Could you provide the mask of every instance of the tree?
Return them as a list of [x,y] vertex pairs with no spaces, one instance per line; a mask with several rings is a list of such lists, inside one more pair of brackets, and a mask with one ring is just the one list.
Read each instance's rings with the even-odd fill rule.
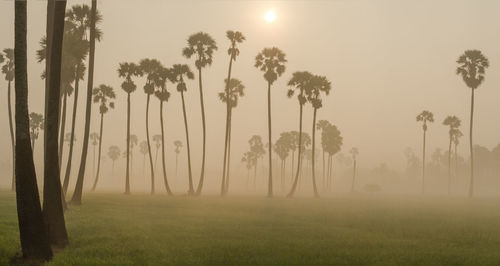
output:
[[30,118],[30,129],[31,145],[34,153],[35,143],[38,138],[40,129],[41,130],[43,130],[44,126],[44,124],[43,115],[38,113],[32,112],[31,112],[29,116]]
[[312,145],[311,158],[312,178],[313,188],[315,197],[319,197],[316,185],[315,170],[315,138],[316,122],[317,110],[322,107],[322,100],[320,94],[323,93],[328,95],[331,89],[331,83],[324,76],[320,76],[314,75],[311,80],[311,89],[306,91],[308,100],[311,104],[314,110],[313,114],[312,135]]
[[483,55],[481,51],[477,50],[466,50],[459,58],[457,62],[459,65],[456,70],[456,74],[461,76],[467,87],[471,89],[471,100],[470,119],[469,132],[470,164],[470,176],[469,197],[473,197],[474,187],[474,168],[473,145],[473,125],[474,103],[474,94],[476,89],[481,85],[484,80],[485,76],[485,69],[489,67],[489,60]]
[[44,222],[42,214],[36,178],[36,174],[33,159],[33,155],[30,143],[28,107],[27,57],[27,1],[15,1],[15,38],[14,59],[16,63],[15,70],[15,137],[16,141],[15,149],[16,197],[20,240],[23,258],[46,261],[52,259],[52,253],[47,233],[44,227]]
[[175,149],[174,151],[176,154],[176,171],[175,169],[176,176],[177,178],[178,168],[178,156],[182,147],[183,147],[182,141],[178,140],[177,140],[175,141],[174,142]]
[[120,158],[119,157],[121,152],[119,147],[114,145],[109,147],[108,154],[109,157],[112,161],[112,177],[114,174],[114,169],[115,161]]
[[265,154],[264,144],[263,144],[261,136],[257,135],[253,135],[248,142],[250,147],[251,156],[254,161],[256,162],[252,163],[254,167],[254,187],[256,183],[256,181],[257,163],[259,158],[262,158]]
[[185,57],[189,59],[195,55],[195,65],[198,71],[198,76],[200,96],[200,102],[202,118],[203,139],[202,158],[202,162],[200,178],[197,189],[195,194],[200,196],[203,185],[204,179],[205,159],[206,137],[206,128],[205,113],[203,96],[202,79],[202,68],[204,68],[211,65],[213,61],[213,53],[217,50],[217,46],[215,41],[208,33],[200,32],[190,35],[187,41],[187,46],[183,49],[182,53]]
[[359,153],[358,149],[355,147],[354,147],[349,151],[352,157],[353,163],[353,175],[351,188],[351,192],[353,192],[355,191],[354,187],[355,187],[356,167],[356,162],[357,156]]
[[343,144],[343,139],[341,133],[335,125],[331,125],[326,126],[322,131],[322,137],[323,149],[327,152],[328,156],[327,165],[327,188],[331,191],[333,187],[333,156],[340,151]]
[[443,125],[448,126],[449,126],[449,139],[448,160],[448,194],[450,194],[451,184],[451,151],[454,134],[456,134],[456,130],[460,127],[461,121],[458,117],[454,116],[447,116],[443,122]]
[[92,0],[89,32],[90,30],[89,39],[90,44],[89,57],[88,78],[86,104],[85,123],[84,130],[84,134],[81,159],[75,191],[71,200],[71,203],[78,205],[80,205],[82,196],[83,184],[85,172],[89,138],[90,128],[91,112],[92,92],[93,88],[94,66],[95,45],[96,37],[96,23],[99,22],[97,14],[97,0]]
[[[230,99],[230,89],[229,87],[231,79],[232,68],[232,64],[236,59],[240,52],[237,46],[238,43],[242,43],[245,39],[245,36],[241,32],[237,31],[228,30],[226,33],[226,37],[228,38],[231,44],[228,50],[228,54],[230,57],[227,80],[226,78],[225,83],[226,86],[223,95],[225,95],[225,99]],[[230,153],[229,149],[230,145],[230,119],[232,107],[229,101],[225,101],[226,105],[226,125],[224,150],[223,171],[222,181],[221,188],[221,195],[227,194],[228,187],[229,183],[229,158],[228,153]],[[220,92],[218,97],[222,99]]]
[[[133,63],[119,63],[118,73],[119,77],[124,78],[124,82],[121,84],[121,88],[127,93],[127,126],[126,141],[127,149],[131,148],[130,147],[130,120],[131,98],[131,94],[135,91],[137,87],[132,78],[141,75],[141,70],[137,64]],[[125,194],[130,194],[130,175],[129,171],[130,171],[129,167],[130,163],[129,153],[127,150],[127,157],[125,190]],[[141,150],[142,153],[142,147]],[[148,152],[148,150],[145,151]]]
[[[245,152],[241,160],[241,162],[245,163],[247,170],[247,187],[248,189],[250,174],[250,169],[254,166],[256,170],[257,159],[254,153],[250,151],[246,151],[248,152]],[[254,180],[254,188],[255,186],[255,178]]]
[[454,153],[455,161],[455,175],[458,176],[458,156],[457,149],[460,142],[460,138],[464,135],[463,134],[460,130],[461,129],[455,129],[453,132]]
[[156,168],[157,164],[158,154],[159,150],[162,145],[161,143],[162,141],[162,136],[159,134],[155,134],[157,135],[153,135],[152,139],[155,144],[156,150],[155,155],[154,170],[156,173]]
[[148,148],[149,148],[146,141],[142,141],[140,144],[140,151],[143,155],[143,171],[142,169],[143,177],[144,177],[145,162],[146,154],[148,154]]
[[92,174],[95,174],[95,154],[96,146],[99,144],[100,138],[99,134],[95,132],[92,132],[89,137],[90,137],[91,143],[93,147],[93,161],[92,170]]
[[[326,184],[325,169],[325,156],[326,152],[325,150],[326,144],[323,136],[325,135],[322,132],[321,146],[322,144],[322,181],[324,189],[326,190],[327,186]],[[325,120],[319,120],[316,125],[316,129],[323,131],[326,127],[330,126],[331,124],[329,121]]]
[[99,146],[98,153],[98,166],[96,175],[94,183],[92,187],[92,191],[96,191],[95,190],[99,177],[102,141],[103,131],[103,126],[104,116],[110,109],[114,109],[114,103],[113,101],[116,97],[114,90],[112,87],[102,84],[98,87],[94,88],[92,93],[93,95],[93,102],[99,104],[100,122],[100,132],[98,136],[100,136]]
[[285,172],[286,160],[289,154],[290,150],[290,146],[291,138],[289,133],[288,132],[284,132],[280,134],[280,138],[278,139],[274,145],[274,150],[277,154],[279,157],[281,161],[280,174],[281,174],[280,178],[281,182],[281,190],[284,191],[285,187]]
[[425,189],[425,163],[426,163],[425,159],[426,153],[425,154],[426,148],[426,132],[428,128],[428,127],[427,123],[431,123],[434,122],[434,118],[433,113],[428,111],[424,110],[416,117],[416,121],[419,122],[423,122],[422,129],[423,127],[423,153],[422,158],[423,156],[422,167],[422,193],[424,193]]
[[8,115],[10,135],[11,139],[12,161],[12,184],[11,188],[13,192],[15,189],[15,175],[14,171],[15,167],[15,146],[14,131],[12,117],[12,109],[11,98],[12,100],[11,91],[11,84],[14,79],[14,50],[10,48],[3,49],[3,53],[4,54],[0,53],[0,65],[6,59],[5,63],[2,67],[2,72],[5,76],[5,80],[8,82],[7,99]]
[[269,163],[268,193],[268,197],[272,197],[273,193],[272,184],[272,133],[271,127],[272,123],[271,118],[271,85],[285,72],[285,67],[284,63],[286,63],[285,54],[279,49],[275,47],[270,48],[264,48],[256,57],[254,66],[264,73],[264,78],[268,84],[268,123]]
[[188,65],[174,64],[172,67],[172,74],[174,78],[174,83],[177,83],[176,90],[181,93],[182,107],[184,120],[186,140],[186,144],[188,160],[188,172],[189,184],[188,195],[194,195],[194,189],[192,177],[191,164],[190,150],[189,135],[187,119],[184,96],[184,92],[187,91],[187,87],[184,78],[190,79],[194,79],[194,74],[190,70]]

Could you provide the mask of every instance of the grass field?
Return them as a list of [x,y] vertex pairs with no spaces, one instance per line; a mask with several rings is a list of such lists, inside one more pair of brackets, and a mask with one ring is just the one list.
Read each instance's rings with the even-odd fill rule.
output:
[[[246,197],[231,197],[223,198],[208,196],[198,198],[139,195],[128,196],[117,194],[85,194],[83,206],[72,206],[65,215],[71,243],[69,247],[56,255],[49,265],[288,265],[500,265],[500,201],[491,199],[431,198],[367,196],[348,196],[326,199],[301,198],[297,199]],[[20,251],[14,193],[0,191],[0,265],[6,265],[11,257]]]

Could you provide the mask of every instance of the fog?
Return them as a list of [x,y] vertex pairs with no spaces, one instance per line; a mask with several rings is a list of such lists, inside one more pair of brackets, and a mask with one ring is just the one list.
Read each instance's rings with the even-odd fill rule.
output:
[[[476,93],[474,131],[474,143],[494,152],[484,152],[476,157],[477,173],[476,192],[483,195],[498,194],[500,187],[498,176],[500,126],[498,122],[500,93],[500,52],[499,1],[450,0],[446,1],[405,1],[389,0],[367,1],[150,1],[104,0],[97,5],[104,19],[98,26],[103,31],[103,39],[96,43],[94,87],[104,83],[114,88],[116,93],[115,109],[106,114],[104,127],[102,171],[98,190],[123,191],[125,183],[125,158],[119,157],[112,172],[112,161],[107,155],[109,146],[116,145],[123,151],[126,145],[126,94],[120,87],[123,81],[116,73],[120,62],[138,62],[144,58],[156,58],[168,67],[179,63],[188,64],[195,73],[195,79],[188,82],[185,96],[190,134],[193,177],[196,186],[199,180],[201,165],[202,133],[198,79],[193,60],[181,56],[189,35],[201,31],[208,33],[216,40],[218,48],[211,66],[203,69],[203,78],[207,131],[206,175],[204,193],[215,194],[220,188],[223,159],[226,105],[219,100],[218,93],[223,91],[229,61],[227,50],[230,44],[225,35],[227,30],[239,30],[246,36],[246,41],[239,45],[240,54],[233,64],[233,77],[241,80],[245,86],[245,94],[233,111],[231,150],[231,193],[264,193],[267,189],[267,154],[258,163],[255,189],[253,185],[253,169],[247,186],[247,170],[241,159],[248,147],[248,140],[256,134],[267,140],[267,84],[261,71],[254,67],[255,56],[265,47],[278,47],[287,54],[286,72],[272,85],[272,117],[273,143],[279,138],[281,132],[299,130],[299,107],[296,97],[287,98],[287,83],[293,72],[306,70],[327,77],[332,83],[332,92],[323,98],[323,107],[318,110],[318,120],[328,120],[339,129],[343,138],[342,154],[347,157],[352,147],[358,147],[356,190],[365,191],[366,185],[378,184],[385,193],[419,193],[421,185],[422,125],[414,119],[423,110],[433,111],[435,119],[427,131],[427,155],[428,171],[426,191],[432,194],[447,194],[447,170],[448,128],[441,123],[447,115],[456,115],[461,119],[463,136],[458,147],[460,158],[451,193],[466,195],[468,183],[470,90],[455,72],[459,55],[469,49],[480,49],[490,61],[485,80]],[[164,109],[168,176],[175,194],[187,192],[187,157],[180,95],[173,84],[167,83],[171,96]],[[40,40],[45,34],[47,2],[43,1],[28,1],[28,71],[30,112],[43,113],[44,82],[40,77],[45,65],[36,62],[36,53]],[[10,188],[11,159],[10,138],[7,118],[6,83],[2,78],[0,103],[0,145],[5,149],[0,155],[1,170],[0,187]],[[137,135],[140,142],[146,138],[145,125],[146,96],[142,88],[146,81],[143,77],[133,79],[139,88],[132,94],[131,133]],[[86,75],[80,86],[73,165],[69,191],[73,190],[80,161],[84,122]],[[145,166],[137,145],[133,153],[131,188],[133,193],[149,193],[151,183],[147,155]],[[0,48],[13,48],[14,24],[13,1],[0,1]],[[347,193],[351,189],[352,164],[338,160],[338,153],[334,159],[334,192]],[[274,164],[275,190],[278,195],[289,190],[291,175],[291,160],[286,160],[286,191],[280,189],[280,164],[277,154],[273,153]],[[159,101],[153,96],[150,107],[150,135],[160,134]],[[304,165],[299,194],[310,195],[312,190],[309,166]],[[35,145],[35,156],[38,178],[42,177],[43,149],[41,134]],[[93,181],[93,148],[90,144],[84,190],[89,190]],[[322,194],[321,133],[317,131],[317,177]],[[311,135],[312,111],[310,103],[304,106],[304,131]],[[93,103],[91,132],[99,132],[99,107]],[[178,175],[175,174],[174,140],[181,140],[184,144],[179,156]],[[156,191],[164,192],[160,154],[156,171]],[[72,103],[72,95],[68,101],[66,132],[70,132]],[[264,19],[265,12],[272,9],[276,12],[276,20],[271,24]],[[420,162],[413,166],[405,156],[407,147]],[[68,147],[65,143],[62,170],[64,174]],[[82,2],[68,0],[68,7]],[[156,151],[153,143],[153,160]]]

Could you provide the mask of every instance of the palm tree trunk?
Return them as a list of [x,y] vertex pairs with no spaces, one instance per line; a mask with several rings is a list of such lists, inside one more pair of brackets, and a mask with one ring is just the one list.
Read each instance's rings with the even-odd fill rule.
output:
[[157,165],[157,161],[158,157],[159,147],[156,148],[155,157],[154,167],[154,171],[156,174]]
[[90,128],[91,110],[93,82],[94,70],[95,48],[96,16],[97,2],[96,0],[92,0],[91,10],[90,27],[90,42],[88,76],[87,92],[86,105],[86,111],[84,133],[83,143],[82,148],[82,155],[81,160],[76,187],[72,198],[71,203],[78,205],[81,204],[83,185],[85,172],[87,155],[89,138]]
[[455,160],[455,177],[458,178],[458,161],[457,146],[459,145],[455,144],[454,147],[454,152],[455,156],[454,154]]
[[322,174],[323,184],[323,188],[326,192],[327,191],[329,184],[325,177],[325,152],[323,148],[322,150]]
[[162,148],[162,165],[163,173],[165,188],[168,194],[168,195],[172,195],[172,193],[169,186],[167,176],[165,158],[165,144],[164,146],[165,140],[164,126],[163,109],[163,101],[160,101],[160,122],[161,128],[162,144],[161,142]]
[[294,179],[294,168],[295,150],[292,150],[292,162],[291,177],[291,183],[293,183]]
[[205,113],[203,97],[202,80],[202,73],[201,68],[202,67],[198,68],[199,76],[199,82],[200,100],[202,119],[203,138],[202,155],[202,164],[200,178],[196,192],[196,195],[200,195],[202,190],[204,180],[205,160],[206,137],[206,128]]
[[48,105],[46,111],[44,138],[44,145],[46,152],[44,155],[44,179],[43,202],[43,213],[50,244],[60,248],[64,247],[69,243],[65,224],[63,204],[63,195],[61,189],[58,150],[58,120],[60,92],[61,63],[63,35],[66,1],[56,1],[52,4],[47,4],[53,8],[53,19],[51,27],[53,31],[51,43],[50,64],[50,70],[47,74],[47,78],[49,78],[48,97],[46,101]]
[[52,258],[52,254],[46,230],[45,230],[38,191],[35,170],[30,142],[28,104],[27,61],[27,1],[15,1],[15,42],[14,55],[16,64],[15,69],[15,134],[16,144],[15,148],[16,162],[15,170],[16,176],[16,196],[21,248],[24,259],[49,260]]
[[230,167],[231,149],[231,145],[232,127],[232,109],[230,109],[229,116],[229,125],[228,130],[229,132],[227,149],[228,153],[227,160],[226,187],[225,189],[227,194],[229,188],[230,172]]
[[69,183],[70,174],[71,172],[72,158],[74,143],[75,128],[76,120],[77,107],[78,103],[79,82],[78,78],[79,66],[77,66],[75,74],[74,100],[73,107],[72,120],[71,127],[70,146],[68,156],[67,163],[63,185],[64,194],[66,194]]
[[450,194],[451,190],[451,154],[452,142],[452,138],[450,134],[449,144],[448,161],[448,195]]
[[354,159],[353,168],[353,176],[352,180],[351,193],[354,192],[355,183],[356,171],[356,159]]
[[[227,100],[226,113],[226,124],[224,149],[223,166],[223,170],[221,186],[221,196],[227,195],[226,194],[226,175],[227,151],[228,142],[229,128],[229,104]],[[226,93],[227,99],[229,98],[228,93]],[[227,87],[226,85],[226,89],[227,91]]]
[[150,162],[151,176],[151,195],[153,195],[155,191],[155,187],[154,180],[155,180],[154,175],[153,161],[152,157],[150,141],[149,132],[149,108],[150,98],[150,94],[147,95],[146,114],[146,133],[147,137],[148,153]]
[[176,153],[176,169],[175,171],[176,175],[176,179],[178,175],[178,153]]
[[[299,116],[299,137],[298,148],[297,165],[297,169],[295,177],[291,190],[287,196],[288,197],[293,197],[294,194],[297,187],[300,171],[301,161],[302,151],[301,147],[302,135],[302,121],[303,109],[303,105],[299,103],[300,107]],[[302,96],[302,91],[301,94]]]
[[468,192],[469,197],[473,197],[474,187],[474,166],[473,145],[473,123],[474,103],[474,96],[475,88],[472,88],[471,101],[470,122],[469,132],[470,136],[469,140],[470,156],[470,160],[471,164],[470,169],[470,179],[469,194]]
[[67,103],[67,95],[68,94],[64,93],[63,100],[62,113],[60,121],[59,143],[59,162],[61,166],[63,155],[64,140],[65,130],[66,115]]
[[314,108],[313,118],[312,133],[312,159],[311,164],[312,174],[312,178],[314,194],[315,197],[319,197],[319,196],[316,185],[315,170],[315,138],[316,126],[317,108]]
[[423,139],[423,156],[422,173],[422,194],[424,193],[425,189],[425,158],[426,152],[425,154],[426,148],[426,130],[424,130]]
[[102,112],[101,114],[100,129],[99,138],[98,157],[97,166],[97,170],[95,180],[91,190],[94,191],[95,191],[96,187],[99,177],[100,167],[101,155],[101,151],[103,135],[103,119],[104,115]]
[[268,149],[269,161],[269,168],[268,189],[268,194],[267,196],[271,198],[273,195],[273,190],[272,163],[272,131],[271,110],[271,84],[272,83],[268,82],[268,141],[269,145]]
[[11,190],[15,192],[15,171],[14,173],[15,167],[15,144],[14,133],[12,117],[11,98],[11,81],[8,81],[8,91],[7,95],[8,101],[8,116],[10,133],[11,141],[12,161],[12,181]]
[[[125,190],[125,194],[128,195],[130,194],[130,168],[129,170],[130,162],[129,154],[130,144],[130,112],[131,106],[130,93],[131,92],[127,93],[127,128],[126,143],[127,149],[126,170],[126,179]],[[143,177],[144,175],[144,163],[143,165]],[[101,139],[102,141],[102,136]]]
[[327,162],[327,179],[329,190],[329,191],[333,191],[333,180],[331,178],[331,163],[332,165],[331,157],[332,156],[328,155]]
[[187,155],[188,157],[188,172],[189,184],[188,195],[193,195],[194,192],[194,188],[192,178],[191,163],[190,150],[189,135],[187,119],[184,97],[183,91],[181,91],[181,96],[183,112],[184,121],[185,127]]

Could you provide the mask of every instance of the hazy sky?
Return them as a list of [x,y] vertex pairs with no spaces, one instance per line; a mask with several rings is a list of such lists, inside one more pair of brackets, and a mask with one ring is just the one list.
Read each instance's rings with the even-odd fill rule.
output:
[[[264,47],[278,46],[287,54],[286,72],[275,84],[272,91],[273,115],[273,139],[278,138],[281,131],[298,130],[298,100],[286,98],[286,83],[294,71],[305,70],[326,76],[333,83],[333,91],[324,101],[324,107],[318,111],[319,119],[328,119],[340,129],[344,138],[343,152],[356,145],[360,150],[359,163],[360,167],[371,167],[385,161],[392,167],[401,168],[404,162],[403,149],[410,146],[420,154],[422,129],[414,117],[425,108],[435,113],[436,122],[429,127],[428,138],[429,150],[447,147],[448,129],[441,124],[446,115],[456,115],[462,118],[464,128],[469,124],[470,91],[455,73],[456,59],[465,49],[479,49],[489,58],[491,66],[487,71],[485,81],[476,93],[475,128],[475,143],[491,148],[500,143],[500,67],[500,1],[455,0],[443,1],[360,0],[344,1],[178,1],[100,0],[97,5],[105,20],[99,26],[105,34],[103,40],[96,44],[95,85],[108,84],[115,88],[117,93],[116,108],[105,117],[104,152],[111,145],[125,146],[126,95],[120,88],[121,81],[117,75],[118,63],[127,61],[136,62],[143,58],[158,58],[166,67],[176,63],[188,63],[194,71],[194,62],[182,57],[181,52],[190,34],[203,30],[214,37],[219,47],[212,66],[205,69],[203,78],[207,120],[207,148],[209,180],[218,182],[221,170],[225,115],[225,106],[218,100],[217,93],[222,91],[228,65],[226,30],[232,29],[242,31],[248,40],[239,46],[241,53],[234,65],[233,76],[242,80],[246,87],[244,96],[233,115],[233,165],[238,166],[242,154],[247,148],[247,140],[255,133],[267,138],[267,88],[261,72],[253,67],[255,55]],[[44,83],[39,79],[43,66],[36,62],[35,52],[45,31],[46,1],[33,1],[28,3],[28,63],[30,111],[42,112]],[[188,84],[187,101],[195,181],[199,176],[202,138],[197,79]],[[168,156],[173,159],[173,140],[185,141],[180,96],[170,84],[171,97],[166,106],[166,127]],[[142,89],[144,79],[135,79],[139,89],[132,95],[132,132],[145,139],[145,109],[146,97]],[[14,17],[14,1],[0,1],[0,48],[13,47]],[[77,146],[74,157],[80,159],[86,80],[81,85],[77,130]],[[0,156],[0,161],[7,161],[10,155],[9,127],[4,126],[0,131],[0,143],[5,149]],[[159,103],[153,98],[150,114],[152,134],[159,133]],[[0,123],[7,126],[6,85],[4,81],[1,98]],[[304,115],[304,131],[311,132],[312,108],[307,104]],[[265,22],[264,15],[270,8],[276,12],[277,17],[274,23]],[[94,105],[91,131],[98,131],[98,108]],[[39,141],[36,157],[41,158],[42,145]],[[469,152],[465,144],[459,148],[461,153]],[[91,1],[68,1],[68,7],[74,4]],[[73,105],[70,97],[68,111]]]

